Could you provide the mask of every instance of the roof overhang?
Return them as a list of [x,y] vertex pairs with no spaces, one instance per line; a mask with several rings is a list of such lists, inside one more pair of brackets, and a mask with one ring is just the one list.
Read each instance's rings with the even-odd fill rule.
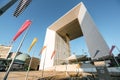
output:
[[78,17],[79,11],[82,4],[82,3],[79,4],[75,7],[72,9],[67,13],[55,22],[48,28],[54,31],[59,34],[62,38],[65,38],[66,36],[66,34],[69,38],[71,40],[75,39],[79,37],[83,36],[83,34],[81,28],[79,24]]

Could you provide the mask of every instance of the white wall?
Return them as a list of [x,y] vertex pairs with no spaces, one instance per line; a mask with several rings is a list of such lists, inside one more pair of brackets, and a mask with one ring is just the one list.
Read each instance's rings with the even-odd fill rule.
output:
[[[84,5],[81,5],[81,7],[79,12],[78,19],[80,24],[81,30],[82,28],[83,35],[86,41],[88,48],[90,54],[93,59],[97,59],[98,58],[104,56],[109,55],[109,47],[108,46],[101,35],[96,27],[96,26],[93,21],[91,17],[87,11]],[[92,57],[95,55],[96,51],[96,50],[100,50],[100,51],[96,56],[95,58]]]
[[[55,28],[54,29],[54,30],[58,29],[58,26],[60,30],[60,27],[65,27],[63,26],[59,26],[62,24],[63,20],[67,17],[68,18],[73,14],[71,14],[67,13],[66,16],[61,19],[60,19],[62,22],[61,22],[58,20],[56,23],[56,25],[54,24],[52,28],[47,29],[46,34],[44,45],[44,46],[48,46],[47,47],[43,52],[41,56],[40,70],[41,69],[43,69],[44,62],[45,60],[45,68],[52,67],[53,65],[60,64],[62,60],[66,59],[65,58],[70,56],[70,49],[69,45],[66,41],[70,39],[66,38],[66,40],[65,40],[54,31],[49,29]],[[109,50],[108,46],[101,35],[96,27],[96,26],[93,21],[86,9],[84,5],[83,4],[82,2],[80,5],[81,6],[76,7],[78,8],[76,12],[75,10],[76,14],[78,10],[79,13],[77,17],[76,18],[76,20],[77,18],[80,24],[80,27],[83,33],[83,35],[86,41],[90,55],[91,55],[92,59],[96,52],[96,50],[100,50],[100,52],[96,55],[95,59],[99,57],[100,57],[104,56],[109,55]],[[51,56],[54,50],[56,51],[56,55],[51,60]],[[75,20],[75,16],[74,14],[74,18]],[[72,17],[70,19],[73,20]],[[67,23],[63,25],[69,24]],[[46,53],[46,57],[45,59],[45,55]],[[56,63],[53,62],[55,61]],[[68,15],[69,14],[68,17],[67,15]]]
[[[45,46],[47,46],[43,51],[41,56],[40,69],[43,69],[43,64],[44,66],[44,68],[48,68],[53,66],[54,65],[61,64],[64,60],[66,58],[70,56],[70,54],[69,50],[68,45],[64,40],[65,39],[61,38],[62,37],[58,35],[55,31],[48,29],[47,28],[46,35],[44,45]],[[55,55],[51,60],[51,56],[54,50],[55,50]]]
[[[44,47],[45,45],[46,47],[43,51],[41,55],[40,69],[43,69],[43,64],[45,69],[46,68],[53,66],[53,60],[55,59],[51,59],[51,56],[53,52],[55,49],[55,33],[56,35],[55,31],[48,29],[47,29],[44,43]],[[46,58],[45,56],[46,54]]]

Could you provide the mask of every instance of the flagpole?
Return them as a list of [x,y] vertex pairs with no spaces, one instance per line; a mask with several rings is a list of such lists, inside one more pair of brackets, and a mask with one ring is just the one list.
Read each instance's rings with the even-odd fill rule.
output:
[[26,74],[25,80],[28,80],[28,75],[30,68],[32,61],[32,60],[34,56],[35,51],[34,51],[30,60],[29,66]]
[[117,64],[118,67],[120,67],[120,66],[114,55],[113,54],[113,58]]
[[[68,60],[66,60],[66,76],[68,76],[69,75],[67,71],[68,69]],[[66,56],[67,58],[67,53]]]
[[[113,54],[113,56],[118,66],[119,68],[120,66],[120,65],[116,59],[115,58]],[[120,52],[119,48],[115,45],[115,46],[119,53],[120,53]]]
[[[56,75],[56,61],[55,64],[54,75]],[[53,64],[54,66],[54,61]]]
[[6,73],[5,74],[5,75],[3,79],[3,80],[7,80],[7,78],[9,74],[11,68],[17,55],[17,54],[22,46],[23,43],[28,33],[29,29],[30,28],[28,28],[25,33],[19,45],[15,55],[14,58],[13,58],[11,63]]
[[43,65],[42,75],[42,79],[44,76],[44,69],[46,57],[47,48],[46,48],[44,60]]
[[9,45],[10,46],[12,46],[14,41],[11,41]]
[[[55,65],[55,70],[54,70],[55,72],[54,73],[55,76],[57,74],[57,70],[56,70],[57,68],[56,68],[57,67],[56,65],[57,65],[57,62],[55,62],[55,58],[54,58],[53,65]],[[56,51],[56,50],[55,50]],[[55,64],[54,64],[55,63]]]
[[[120,65],[116,59],[114,55],[115,54],[111,54],[114,56],[112,56],[116,63],[119,68],[120,66]],[[116,49],[120,52],[120,51],[116,45],[115,44]],[[112,52],[111,51],[111,53],[112,53]]]

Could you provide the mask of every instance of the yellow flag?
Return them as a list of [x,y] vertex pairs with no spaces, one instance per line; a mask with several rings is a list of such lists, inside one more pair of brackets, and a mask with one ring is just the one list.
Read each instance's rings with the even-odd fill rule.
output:
[[34,38],[28,50],[28,52],[30,52],[32,48],[38,40],[37,38]]

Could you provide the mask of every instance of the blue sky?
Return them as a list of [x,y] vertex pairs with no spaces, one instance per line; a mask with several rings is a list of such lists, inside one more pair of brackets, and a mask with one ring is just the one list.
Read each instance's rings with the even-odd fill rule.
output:
[[[18,2],[16,3],[10,8],[1,16],[0,17],[0,44],[6,45],[10,45],[9,44],[13,37],[24,22],[25,21],[28,19],[32,20],[32,24],[30,28],[29,32],[26,38],[20,51],[24,53],[27,53],[27,51],[34,37],[38,37],[38,41],[31,51],[30,55],[31,54],[35,51],[35,56],[38,57],[39,57],[38,55],[43,45],[46,31],[47,27],[48,27],[55,21],[62,16],[71,9],[75,6],[82,1],[86,7],[88,11],[92,17],[96,25],[103,37],[107,43],[109,47],[110,47],[115,44],[118,47],[120,47],[120,36],[119,38],[120,32],[120,0],[32,0],[31,4],[30,4],[24,12],[19,16],[17,18],[13,16],[13,14],[18,4]],[[84,37],[73,40],[73,41],[70,42],[71,46],[71,50],[72,54],[74,52],[77,54],[83,54],[83,49],[85,52],[89,52],[88,51],[86,44],[84,40]],[[14,42],[12,50],[13,51],[15,52],[17,49],[21,39],[22,39],[24,33]],[[10,0],[0,0],[0,7],[1,7]],[[118,52],[115,48],[114,53],[116,56],[118,53]]]

